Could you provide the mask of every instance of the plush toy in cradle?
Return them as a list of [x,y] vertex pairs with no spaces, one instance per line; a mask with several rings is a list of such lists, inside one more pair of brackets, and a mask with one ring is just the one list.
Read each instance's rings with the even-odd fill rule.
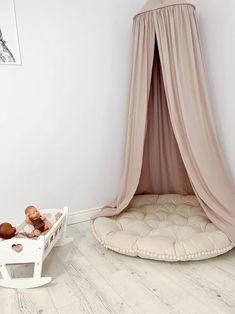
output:
[[5,239],[10,239],[15,236],[16,232],[16,228],[15,228],[9,223],[2,223],[4,224],[0,224],[0,238]]
[[25,210],[25,214],[26,216],[25,220],[27,224],[32,225],[34,228],[32,235],[36,237],[39,237],[41,234],[42,233],[52,228],[52,224],[46,221],[46,218],[40,214],[39,210],[34,206],[28,206]]

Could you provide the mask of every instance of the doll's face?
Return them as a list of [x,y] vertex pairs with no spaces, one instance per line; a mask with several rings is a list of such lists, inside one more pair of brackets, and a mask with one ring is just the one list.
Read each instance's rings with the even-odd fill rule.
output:
[[40,214],[36,207],[31,207],[28,211],[27,216],[28,216],[30,220],[34,220],[39,218],[40,216]]

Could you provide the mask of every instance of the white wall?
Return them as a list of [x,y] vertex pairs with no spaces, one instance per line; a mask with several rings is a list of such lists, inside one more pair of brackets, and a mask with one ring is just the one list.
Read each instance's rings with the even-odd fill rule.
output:
[[234,0],[228,0],[224,1],[218,0],[192,0],[192,3],[196,5],[201,37],[203,48],[206,71],[209,83],[209,90],[211,99],[219,138],[224,155],[234,180],[235,180],[235,93],[235,75],[235,21],[234,16],[235,4]]
[[22,219],[25,206],[32,203],[40,207],[60,207],[66,204],[73,210],[85,209],[102,205],[111,201],[115,197],[120,177],[122,160],[130,59],[132,16],[141,7],[141,1],[135,0],[84,0],[16,0],[16,8],[23,66],[0,66],[0,88],[1,92],[0,121],[0,221],[9,220],[13,222]]
[[[40,207],[60,207],[66,204],[73,210],[85,209],[99,206],[111,201],[115,197],[120,179],[122,164],[130,58],[132,17],[144,3],[144,0],[33,0],[16,0],[17,16],[23,66],[0,66],[0,82],[1,94],[0,117],[0,222],[6,220],[14,223],[22,219],[25,206],[32,203]],[[198,7],[210,88],[220,139],[228,161],[235,177],[235,148],[234,141],[235,127],[234,120],[235,110],[233,105],[233,75],[235,68],[233,59],[235,47],[234,35],[235,23],[233,16],[235,6],[233,0],[226,0],[226,8],[221,8],[221,1],[199,0],[192,0]]]

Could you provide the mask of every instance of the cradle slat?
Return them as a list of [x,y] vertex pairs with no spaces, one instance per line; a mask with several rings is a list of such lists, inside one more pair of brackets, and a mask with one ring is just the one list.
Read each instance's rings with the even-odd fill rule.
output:
[[44,250],[43,260],[45,260],[45,259],[51,251],[52,249],[55,245],[58,240],[65,234],[65,227],[66,217],[68,214],[68,212],[67,208],[66,208],[62,215],[54,225],[49,232],[45,235],[45,239]]

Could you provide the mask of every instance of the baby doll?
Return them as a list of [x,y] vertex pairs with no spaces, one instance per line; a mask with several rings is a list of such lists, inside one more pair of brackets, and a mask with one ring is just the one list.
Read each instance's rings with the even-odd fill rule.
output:
[[28,206],[25,210],[26,220],[25,218],[26,223],[31,225],[34,227],[33,236],[38,237],[42,234],[41,233],[50,229],[51,229],[52,225],[49,223],[45,222],[45,217],[42,216],[36,207],[32,206]]

